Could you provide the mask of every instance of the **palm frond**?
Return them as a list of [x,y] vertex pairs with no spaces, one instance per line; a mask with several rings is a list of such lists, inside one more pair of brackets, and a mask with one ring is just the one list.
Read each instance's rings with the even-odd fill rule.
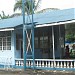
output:
[[15,12],[18,8],[19,10],[22,9],[22,0],[19,0],[19,2],[18,0],[14,6],[14,10]]
[[[25,5],[25,11],[26,13],[30,13],[31,15],[32,11],[32,6],[31,1],[27,0],[26,0]],[[18,10],[16,9],[22,10],[22,0],[18,0],[14,6],[14,11]],[[33,0],[33,7],[34,11],[37,10],[38,6],[39,8],[39,4],[41,0],[38,0],[36,4],[36,0]]]
[[34,0],[36,5],[35,6],[34,11],[38,9],[40,5],[41,0],[38,0],[36,4],[36,0]]

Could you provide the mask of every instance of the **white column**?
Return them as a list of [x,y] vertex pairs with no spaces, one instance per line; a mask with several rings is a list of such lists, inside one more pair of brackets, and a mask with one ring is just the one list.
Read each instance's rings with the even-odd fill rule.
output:
[[53,48],[53,54],[54,66],[55,68],[55,53],[54,42],[54,26],[52,26],[52,36]]
[[15,62],[15,56],[16,44],[16,38],[15,31],[11,31],[11,46],[12,58],[12,63],[14,66]]

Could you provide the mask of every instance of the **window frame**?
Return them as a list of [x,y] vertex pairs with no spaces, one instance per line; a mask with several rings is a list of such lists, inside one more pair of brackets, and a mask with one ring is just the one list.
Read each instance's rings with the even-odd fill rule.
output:
[[[2,45],[0,47],[3,49],[0,49],[0,51],[9,50],[11,50],[11,40],[11,36],[4,36],[5,37],[0,37],[2,42]],[[9,42],[7,39],[10,37],[10,38]],[[10,43],[10,46],[6,44],[9,43]],[[5,46],[5,50],[4,48]],[[10,49],[8,49],[9,47]],[[5,40],[4,41],[4,39],[5,39]],[[5,43],[5,44],[4,45],[4,43]]]

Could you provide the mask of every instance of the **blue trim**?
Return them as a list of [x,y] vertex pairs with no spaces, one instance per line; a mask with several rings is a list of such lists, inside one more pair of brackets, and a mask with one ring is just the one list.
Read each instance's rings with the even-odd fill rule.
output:
[[4,65],[0,65],[0,68],[4,68]]
[[[56,68],[52,67],[54,68],[42,67],[35,67],[35,69],[48,70],[58,70],[63,71],[61,70],[70,71],[75,71],[75,68]],[[20,68],[21,69],[25,67],[21,66],[15,66],[15,68]],[[33,69],[33,66],[29,67],[27,66],[26,68],[30,69],[28,68]]]
[[75,72],[75,68],[54,68],[57,70],[61,70],[72,71],[74,70]]
[[14,68],[20,69],[24,69],[24,66],[14,66]]
[[33,14],[34,13],[33,6],[33,0],[31,0],[32,6],[32,28],[33,26],[32,31],[32,50],[33,62],[33,70],[35,65],[34,62],[35,62],[34,57],[34,26],[33,21],[34,23]]
[[54,68],[42,67],[35,67],[35,69],[47,70],[62,70],[71,71],[75,71],[75,68],[56,68],[52,67]]

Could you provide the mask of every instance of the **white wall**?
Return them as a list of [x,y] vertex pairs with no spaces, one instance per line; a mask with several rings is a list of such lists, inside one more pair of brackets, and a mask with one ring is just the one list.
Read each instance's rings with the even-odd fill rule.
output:
[[14,58],[15,46],[15,35],[14,31],[11,31],[11,50],[0,50],[0,63],[1,61],[4,62],[6,61],[4,60],[8,61],[7,58],[10,58],[11,64],[15,65],[13,64],[15,64]]
[[11,31],[11,48],[12,54],[10,55],[12,58],[12,63],[14,66],[15,62],[15,56],[16,44],[16,36],[15,31]]

